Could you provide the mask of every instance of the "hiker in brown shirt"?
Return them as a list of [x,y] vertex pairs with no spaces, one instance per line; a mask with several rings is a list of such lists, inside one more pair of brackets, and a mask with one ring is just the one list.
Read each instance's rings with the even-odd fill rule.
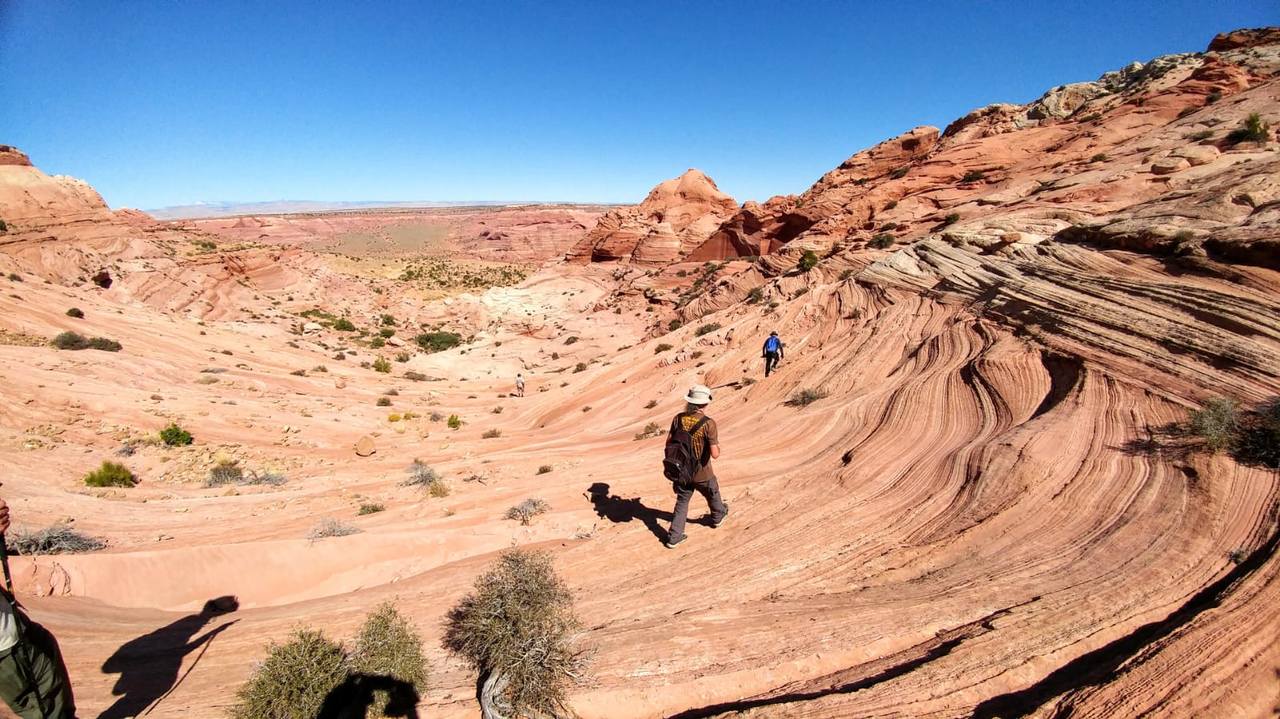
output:
[[711,528],[720,526],[730,509],[722,500],[711,460],[719,457],[718,430],[715,421],[705,415],[704,408],[712,399],[710,390],[704,385],[694,385],[685,397],[686,409],[673,419],[673,429],[677,423],[686,431],[692,431],[691,442],[693,451],[701,460],[690,484],[674,482],[672,486],[677,498],[666,542],[667,547],[673,547],[687,539],[684,532],[689,504],[694,492],[701,494],[707,501],[711,514]]

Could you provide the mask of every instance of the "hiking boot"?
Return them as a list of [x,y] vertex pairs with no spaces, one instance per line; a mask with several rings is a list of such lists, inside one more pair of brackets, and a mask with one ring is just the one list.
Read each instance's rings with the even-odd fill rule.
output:
[[664,543],[667,548],[673,548],[677,545],[683,542],[687,539],[687,535],[676,538],[668,538]]
[[711,522],[711,528],[717,528],[723,524],[725,520],[729,513],[729,506],[726,502],[724,505],[724,513],[719,520]]

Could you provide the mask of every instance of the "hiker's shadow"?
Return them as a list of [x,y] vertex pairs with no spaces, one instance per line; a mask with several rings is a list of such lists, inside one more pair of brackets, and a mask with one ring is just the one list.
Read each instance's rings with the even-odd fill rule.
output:
[[421,698],[412,684],[387,675],[353,674],[327,694],[315,719],[365,719],[368,711],[380,698],[380,693],[387,699],[380,716],[418,719],[417,706]]
[[207,643],[237,620],[219,625],[193,641],[193,637],[207,624],[215,618],[238,609],[238,602],[235,597],[225,596],[207,601],[200,613],[187,616],[161,628],[131,640],[121,646],[102,666],[103,673],[120,673],[112,692],[120,698],[99,715],[97,719],[123,719],[140,715],[143,711],[176,686],[184,657]]
[[[598,516],[615,523],[625,523],[635,520],[640,520],[659,541],[665,541],[668,536],[667,529],[659,524],[659,520],[669,524],[673,517],[672,512],[653,509],[644,505],[638,497],[624,498],[610,493],[610,484],[598,482],[591,485],[586,493]],[[695,523],[709,524],[709,518],[699,518]]]

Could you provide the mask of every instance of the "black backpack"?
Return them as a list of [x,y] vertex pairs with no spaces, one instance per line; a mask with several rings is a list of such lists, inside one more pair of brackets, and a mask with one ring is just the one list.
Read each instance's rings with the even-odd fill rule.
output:
[[[684,415],[680,414],[674,419],[666,441],[663,464],[664,474],[667,479],[678,485],[687,486],[691,484],[694,477],[704,460],[693,448],[693,437],[710,419],[704,415],[690,429],[686,430],[681,420]],[[708,447],[704,437],[704,451]]]

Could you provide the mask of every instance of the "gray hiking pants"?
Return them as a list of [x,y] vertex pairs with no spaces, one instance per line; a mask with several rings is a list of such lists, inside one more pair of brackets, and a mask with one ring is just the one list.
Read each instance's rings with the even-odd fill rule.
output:
[[695,491],[703,496],[706,500],[710,509],[712,522],[717,523],[722,520],[727,511],[720,494],[716,477],[712,475],[703,480],[689,485],[672,484],[676,497],[676,501],[668,535],[668,541],[676,541],[683,537],[686,523],[689,504]]

